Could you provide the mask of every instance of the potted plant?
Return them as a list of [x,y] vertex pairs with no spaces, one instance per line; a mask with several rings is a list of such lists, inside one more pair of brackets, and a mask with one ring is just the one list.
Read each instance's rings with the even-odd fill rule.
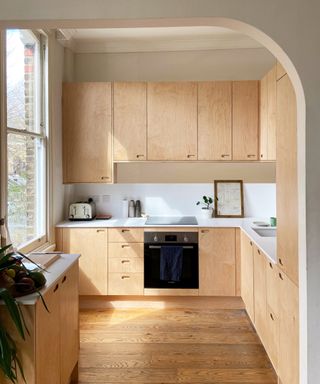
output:
[[[0,298],[3,302],[3,306],[7,309],[10,317],[14,324],[18,334],[24,340],[26,331],[28,333],[23,315],[18,303],[14,297],[21,296],[34,292],[38,292],[46,309],[48,310],[39,290],[46,283],[46,279],[42,272],[43,270],[41,267],[34,263],[41,271],[35,272],[29,271],[24,265],[22,261],[23,257],[32,262],[28,257],[22,254],[17,254],[13,252],[8,252],[12,245],[8,245],[0,249]],[[5,376],[13,383],[17,383],[19,372],[25,382],[22,364],[15,341],[0,320],[0,368]]]
[[213,209],[212,205],[214,201],[215,200],[211,197],[203,195],[202,200],[197,202],[196,205],[200,205],[201,204],[203,205],[201,211],[203,217],[206,218],[212,218],[213,216]]

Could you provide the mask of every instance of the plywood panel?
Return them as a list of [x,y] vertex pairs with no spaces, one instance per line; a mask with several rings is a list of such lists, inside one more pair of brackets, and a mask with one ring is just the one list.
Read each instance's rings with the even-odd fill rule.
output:
[[233,86],[233,160],[258,160],[258,139],[259,135],[258,131],[259,125],[259,81],[234,81]]
[[235,228],[215,228],[213,229],[201,229],[199,239],[199,296],[234,296],[236,293],[236,283],[235,236]]
[[297,123],[296,100],[294,90],[289,78],[286,74],[277,83],[277,156],[276,171],[277,193],[277,255],[280,267],[298,285],[298,201],[297,160]]
[[277,116],[276,87],[277,89],[276,74],[277,69],[275,65],[267,74],[268,100],[268,111],[267,115],[268,123],[268,139],[267,160],[276,160],[276,136],[277,120]]
[[198,160],[232,160],[232,123],[231,119],[232,101],[232,83],[227,81],[225,82],[198,82]]
[[137,161],[142,160],[146,160],[146,128],[147,120],[146,89],[146,83],[142,82],[115,82],[113,86],[113,119],[114,123],[113,132],[113,159],[116,161],[123,161],[132,160]]
[[254,274],[253,253],[253,246],[252,242],[245,233],[241,230],[241,295],[246,307],[247,312],[253,323],[254,323],[254,282],[253,278]]
[[255,322],[255,326],[258,333],[262,341],[265,342],[266,340],[267,324],[267,320],[266,316],[267,312],[267,302],[266,269],[266,258],[264,254],[254,245],[254,300]]
[[143,228],[111,228],[113,229],[108,229],[109,243],[117,242],[120,243],[143,243],[144,239],[144,232]]
[[260,80],[260,111],[259,115],[260,121],[260,135],[259,139],[260,147],[260,160],[268,160],[268,73]]
[[112,182],[112,140],[111,136],[112,132],[111,125],[111,83],[64,83],[63,90],[63,183],[77,183],[86,182],[99,183]]
[[197,83],[191,82],[176,82],[154,83],[148,83],[147,94],[148,121],[147,125],[148,149],[148,160],[197,160]]

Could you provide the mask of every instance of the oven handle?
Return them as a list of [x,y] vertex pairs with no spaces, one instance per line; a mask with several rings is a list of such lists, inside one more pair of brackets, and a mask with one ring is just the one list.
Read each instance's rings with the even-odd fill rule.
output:
[[[159,246],[149,245],[148,248],[151,249],[161,249],[161,246]],[[194,249],[194,246],[182,246],[183,249]]]

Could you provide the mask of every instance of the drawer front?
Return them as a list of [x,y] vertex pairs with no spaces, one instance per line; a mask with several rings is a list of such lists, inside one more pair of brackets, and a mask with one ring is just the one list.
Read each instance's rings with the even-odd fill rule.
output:
[[109,258],[143,258],[144,252],[144,244],[142,243],[109,243],[108,248],[108,254]]
[[117,273],[129,272],[138,273],[143,273],[143,258],[125,258],[127,257],[122,258],[116,257],[118,258],[109,258],[109,272],[112,273],[116,272]]
[[144,241],[144,233],[143,229],[133,228],[111,228],[113,229],[109,229],[108,236],[109,234],[109,242],[123,243],[128,242],[128,243],[132,242],[143,243]]
[[109,273],[109,277],[108,281],[109,285],[109,295],[143,295],[143,273]]

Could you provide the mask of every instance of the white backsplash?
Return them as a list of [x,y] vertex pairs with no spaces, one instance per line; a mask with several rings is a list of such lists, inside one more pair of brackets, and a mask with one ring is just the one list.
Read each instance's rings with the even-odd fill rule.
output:
[[[74,201],[86,200],[89,197],[93,197],[96,202],[97,208],[97,212],[101,214],[108,213],[115,217],[122,217],[122,200],[125,199],[141,200],[142,212],[152,215],[166,215],[170,216],[189,215],[199,215],[201,209],[195,204],[204,195],[213,196],[213,184],[118,184],[108,185],[80,184],[74,186]],[[276,215],[276,184],[272,183],[264,184],[245,183],[244,186],[244,211],[246,217],[263,217],[265,218]]]

